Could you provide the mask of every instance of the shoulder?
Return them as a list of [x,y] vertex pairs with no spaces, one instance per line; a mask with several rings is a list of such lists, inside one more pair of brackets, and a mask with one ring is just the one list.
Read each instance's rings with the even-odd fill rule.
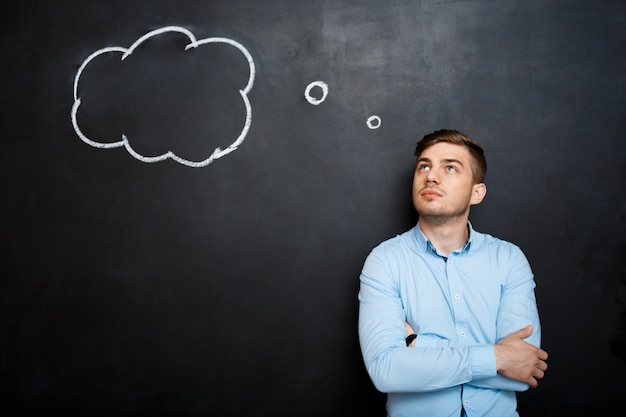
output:
[[381,267],[385,266],[389,268],[394,268],[393,265],[398,265],[404,263],[408,259],[413,257],[419,250],[419,245],[415,237],[415,227],[409,230],[383,241],[373,248],[368,255],[365,261],[366,268],[377,267]]
[[493,236],[493,235],[472,230],[472,246],[475,246],[476,250],[486,254],[489,256],[494,256],[499,259],[506,259],[513,260],[518,259],[526,263],[526,257],[521,248],[515,243]]
[[472,243],[476,243],[478,246],[486,246],[490,248],[498,248],[506,250],[522,250],[515,243],[499,238],[490,234],[477,231],[472,228]]
[[361,281],[370,283],[377,282],[385,282],[389,285],[395,286],[400,278],[415,264],[416,256],[418,245],[416,242],[414,228],[403,233],[387,239],[383,241],[373,248],[366,258],[361,273]]

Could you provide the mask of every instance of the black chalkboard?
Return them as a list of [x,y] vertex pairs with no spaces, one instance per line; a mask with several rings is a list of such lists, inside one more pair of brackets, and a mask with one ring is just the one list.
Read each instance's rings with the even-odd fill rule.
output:
[[388,1],[173,1],[62,1],[17,3],[2,12],[2,103],[0,315],[0,411],[1,415],[180,416],[383,416],[385,396],[374,389],[362,364],[356,332],[358,275],[368,251],[379,242],[411,227],[416,221],[410,198],[414,143],[425,134],[440,128],[459,129],[484,144],[489,163],[487,199],[471,213],[474,228],[517,243],[527,254],[536,277],[544,346],[550,354],[550,371],[537,389],[519,395],[519,411],[524,416],[595,415],[620,404],[626,390],[626,53],[626,3],[618,1]]

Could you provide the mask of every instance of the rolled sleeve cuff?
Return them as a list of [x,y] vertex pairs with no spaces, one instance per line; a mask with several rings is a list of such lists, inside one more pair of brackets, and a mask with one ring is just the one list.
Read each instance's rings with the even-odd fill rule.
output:
[[472,378],[477,379],[492,377],[497,375],[496,367],[495,352],[492,344],[482,344],[480,345],[472,346],[470,349],[471,366]]

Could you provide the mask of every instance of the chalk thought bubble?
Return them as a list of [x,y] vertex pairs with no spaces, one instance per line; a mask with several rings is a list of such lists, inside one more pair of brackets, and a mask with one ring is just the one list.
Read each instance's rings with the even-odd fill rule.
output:
[[381,125],[381,120],[379,116],[375,115],[373,115],[368,118],[366,122],[367,126],[371,129],[378,129]]
[[[123,147],[135,158],[143,162],[150,163],[171,159],[181,164],[192,167],[200,167],[207,166],[215,160],[229,154],[238,148],[243,142],[251,126],[252,112],[250,101],[248,95],[253,87],[255,76],[255,66],[251,55],[241,44],[231,39],[220,37],[212,37],[198,40],[189,30],[176,26],[168,26],[149,32],[141,37],[128,48],[117,46],[103,48],[96,51],[87,57],[77,71],[74,82],[74,102],[71,113],[71,119],[75,132],[82,141],[96,148],[107,149]],[[80,127],[78,115],[82,100],[79,94],[79,85],[84,72],[91,65],[98,60],[111,54],[120,54],[120,62],[129,59],[139,46],[151,38],[159,35],[178,34],[182,34],[188,38],[189,42],[185,45],[184,50],[188,51],[209,44],[220,44],[237,49],[246,59],[249,69],[249,76],[243,88],[239,89],[238,93],[243,101],[245,108],[245,117],[243,126],[235,138],[225,138],[225,143],[231,143],[224,149],[217,147],[210,155],[192,160],[180,156],[172,150],[165,151],[155,156],[147,156],[138,151],[131,144],[132,138],[122,131],[121,140],[106,141],[101,138],[97,139],[87,136]],[[155,85],[154,90],[163,86]],[[141,111],[140,107],[135,111]]]
[[[317,106],[324,102],[326,100],[329,91],[327,83],[323,81],[318,80],[313,82],[312,82],[307,86],[305,90],[304,95],[307,101],[311,104]],[[380,127],[382,122],[380,117],[377,115],[371,115],[366,121],[368,128],[374,130]],[[315,89],[320,89],[322,93],[321,97],[317,98],[310,93]]]
[[[325,82],[317,80],[311,83],[306,87],[305,92],[305,97],[308,102],[313,105],[318,105],[323,102],[324,102],[328,94],[328,86]],[[320,98],[316,98],[311,95],[311,90],[316,87],[322,90],[322,95]]]

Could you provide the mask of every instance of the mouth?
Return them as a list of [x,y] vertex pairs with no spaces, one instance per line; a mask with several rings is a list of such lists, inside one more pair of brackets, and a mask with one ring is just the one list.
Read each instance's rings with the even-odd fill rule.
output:
[[442,194],[432,189],[426,189],[421,192],[420,195],[425,198],[431,198],[442,197]]

